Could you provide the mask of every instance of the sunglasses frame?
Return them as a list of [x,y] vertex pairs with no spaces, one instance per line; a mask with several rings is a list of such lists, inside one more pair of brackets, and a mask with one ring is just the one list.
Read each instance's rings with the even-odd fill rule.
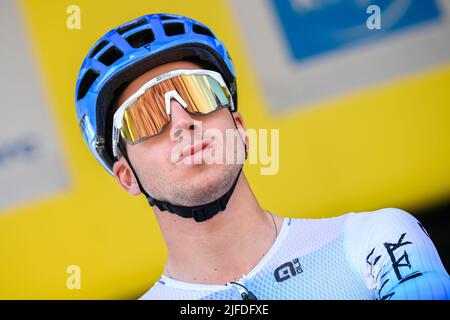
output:
[[[211,77],[219,83],[222,87],[226,88],[228,95],[230,98],[230,105],[231,111],[235,111],[234,103],[230,92],[221,74],[215,71],[203,69],[179,69],[160,74],[144,84],[121,105],[115,112],[113,117],[112,140],[112,148],[113,154],[116,158],[118,155],[118,145],[120,133],[122,126],[122,122],[126,109],[132,105],[136,100],[144,94],[146,90],[164,81],[177,76],[184,75],[206,75]],[[187,104],[176,90],[171,90],[165,93],[164,93],[166,112],[170,117],[170,103],[172,98],[178,101],[182,105],[184,109],[187,109]],[[145,137],[133,143],[127,142],[128,144],[133,145],[150,137]],[[161,132],[151,137],[155,136],[163,132],[169,121],[161,130]],[[218,110],[219,108],[212,111],[212,112]],[[198,113],[204,115],[204,113]]]

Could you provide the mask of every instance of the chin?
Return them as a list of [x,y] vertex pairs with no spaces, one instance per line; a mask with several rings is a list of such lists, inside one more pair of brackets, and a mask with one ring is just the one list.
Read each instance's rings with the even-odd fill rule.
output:
[[187,206],[192,206],[204,204],[215,200],[228,191],[234,181],[238,170],[232,166],[221,164],[197,164],[195,168],[190,167],[186,174],[183,173],[183,179],[184,183],[180,184],[176,197],[177,201],[181,201],[181,204]]
[[225,166],[221,164],[195,164],[190,166],[189,174],[185,177],[188,179],[188,183],[192,185],[192,187],[196,189],[201,188],[213,188],[221,184],[223,177],[226,172]]

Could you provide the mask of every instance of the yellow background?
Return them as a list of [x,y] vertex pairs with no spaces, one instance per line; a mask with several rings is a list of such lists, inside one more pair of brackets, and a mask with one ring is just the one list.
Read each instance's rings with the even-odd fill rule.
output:
[[[350,212],[374,210],[382,207],[419,208],[446,199],[450,194],[450,107],[450,64],[421,71],[280,115],[272,114],[257,84],[256,73],[228,1],[166,1],[130,0],[125,2],[108,0],[46,1],[20,1],[20,10],[54,123],[71,181],[70,188],[53,195],[5,209],[0,215],[0,299],[35,298],[89,299],[94,298],[136,298],[146,291],[160,275],[166,252],[159,228],[148,204],[142,196],[134,198],[123,191],[95,160],[82,140],[76,120],[74,98],[76,78],[83,58],[95,41],[111,28],[147,13],[166,12],[187,15],[208,25],[226,44],[233,57],[238,76],[239,106],[248,128],[280,128],[280,171],[274,176],[260,176],[258,165],[246,165],[245,171],[262,206],[280,215],[294,217],[328,217]],[[67,7],[73,3],[81,7],[81,30],[66,29]],[[70,264],[81,267],[81,290],[69,290],[66,286],[68,275],[65,271]]]

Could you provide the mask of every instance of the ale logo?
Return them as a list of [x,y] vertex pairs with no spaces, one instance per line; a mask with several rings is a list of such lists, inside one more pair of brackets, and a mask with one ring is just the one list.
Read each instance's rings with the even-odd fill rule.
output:
[[291,261],[285,263],[276,268],[274,272],[274,276],[276,281],[278,282],[282,282],[291,278],[292,277],[297,275],[303,272],[303,269],[299,261],[299,258],[296,258]]

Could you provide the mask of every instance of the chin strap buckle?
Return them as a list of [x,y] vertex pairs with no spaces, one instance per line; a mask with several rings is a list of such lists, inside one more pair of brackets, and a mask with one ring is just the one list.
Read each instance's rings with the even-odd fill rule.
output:
[[206,220],[209,219],[209,218],[205,212],[204,212],[203,208],[196,208],[192,209],[192,215],[193,219],[197,222],[201,222]]

